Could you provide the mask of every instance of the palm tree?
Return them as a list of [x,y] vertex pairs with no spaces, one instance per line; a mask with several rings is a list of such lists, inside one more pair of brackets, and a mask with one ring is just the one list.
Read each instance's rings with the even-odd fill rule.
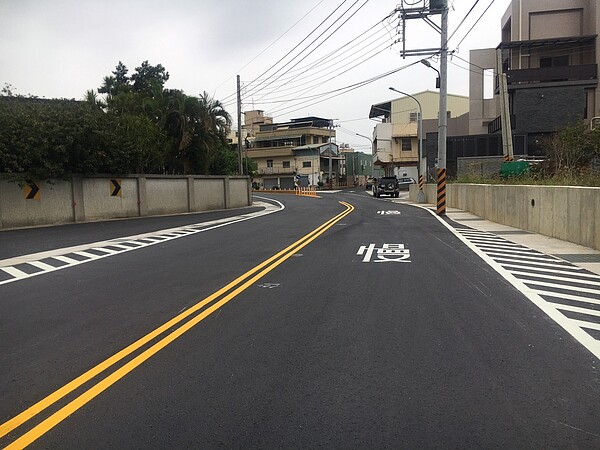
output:
[[231,117],[225,109],[220,101],[216,100],[206,92],[203,92],[198,99],[199,113],[199,128],[197,131],[198,141],[198,145],[200,152],[200,168],[202,174],[208,174],[208,170],[211,159],[217,150],[227,146],[227,135],[231,127]]
[[106,106],[106,105],[102,99],[98,97],[97,93],[92,89],[91,90],[87,90],[84,95],[84,101],[89,105],[95,110],[103,110]]

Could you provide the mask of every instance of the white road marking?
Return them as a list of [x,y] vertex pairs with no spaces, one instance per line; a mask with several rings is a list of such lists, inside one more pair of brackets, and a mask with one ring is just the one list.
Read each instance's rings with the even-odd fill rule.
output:
[[578,278],[564,277],[552,275],[542,274],[535,274],[533,273],[516,270],[510,272],[514,275],[519,275],[527,277],[546,279],[557,281],[562,281],[578,283],[582,283],[587,285],[591,285],[600,286],[600,281],[584,280]]
[[[226,226],[278,212],[286,208],[279,200],[257,197],[272,201],[277,205],[265,202],[254,202],[255,206],[264,207],[261,211],[196,224],[162,230],[87,244],[26,255],[0,260],[0,272],[4,272],[13,278],[0,281],[0,285],[51,272],[98,260],[107,257],[143,248],[176,239]],[[13,266],[22,263],[28,263],[43,270],[31,274],[21,271]],[[52,266],[39,261],[47,258],[52,258],[67,264],[57,267]],[[72,254],[83,256],[87,260],[79,261],[64,255]],[[91,248],[105,253],[101,255],[85,252]],[[136,243],[134,247],[123,243]],[[146,243],[138,241],[141,239],[148,239]]]
[[[464,235],[461,231],[456,229],[440,217],[432,210],[424,206],[415,204],[411,206],[426,210],[454,235],[534,304],[593,354],[596,358],[600,358],[600,341],[591,336],[585,329],[600,330],[600,324],[569,319],[561,312],[559,307],[556,303],[547,301],[541,296],[544,295],[559,299],[565,299],[598,304],[598,300],[568,294],[548,292],[528,286],[526,281],[516,277],[499,262],[503,260],[515,264],[515,259],[492,257],[475,243],[481,239],[472,239]],[[548,258],[548,262],[528,261],[519,260],[520,265],[526,267],[529,263],[534,271],[538,265],[556,268],[561,267],[569,268],[569,263],[558,260],[552,264]],[[582,289],[569,286],[562,286],[563,289],[578,292]],[[557,287],[553,283],[551,287]],[[594,295],[598,292],[593,290]],[[474,232],[470,234],[478,234]]]

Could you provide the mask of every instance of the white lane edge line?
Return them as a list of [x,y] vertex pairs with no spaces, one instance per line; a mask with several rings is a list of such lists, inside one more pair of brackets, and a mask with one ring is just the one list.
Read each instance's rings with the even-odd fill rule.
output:
[[[51,258],[67,263],[66,265],[58,267],[54,267],[50,270],[37,272],[30,274],[24,272],[11,266],[0,267],[0,270],[3,270],[10,275],[15,277],[7,280],[0,281],[0,285],[6,284],[39,275],[48,273],[86,263],[114,255],[112,254],[105,254],[107,255],[97,256],[93,259],[88,259],[83,261],[79,261],[67,257],[63,255],[47,256],[40,259]],[[240,219],[197,230],[194,234],[200,233],[211,230],[252,219],[261,217],[284,210],[286,206],[277,200],[273,199],[266,199],[273,201],[279,205],[279,209],[266,209],[245,217],[239,216],[232,216]],[[183,234],[170,238],[156,241],[143,246],[132,247],[124,246],[122,251],[115,251],[116,255],[126,252],[143,248],[173,239],[189,236],[191,234]],[[108,245],[120,247],[119,244],[106,244]],[[25,261],[22,263],[29,263],[32,261]],[[73,250],[68,253],[76,253]],[[12,274],[10,270],[14,271]]]
[[450,225],[429,208],[414,203],[409,205],[426,210],[454,235],[502,276],[506,280],[516,288],[526,297],[558,324],[570,334],[596,357],[600,359],[600,341],[593,338],[573,321],[569,320],[554,306],[545,301],[537,292],[527,286],[481,250],[458,232]]

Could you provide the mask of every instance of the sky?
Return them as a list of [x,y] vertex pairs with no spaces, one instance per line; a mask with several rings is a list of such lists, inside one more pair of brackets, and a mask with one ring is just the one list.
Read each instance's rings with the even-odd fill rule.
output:
[[[370,142],[356,133],[371,137],[376,122],[368,118],[370,106],[399,97],[388,86],[413,94],[426,90],[435,90],[436,72],[417,62],[430,55],[402,57],[400,51],[440,47],[440,34],[422,19],[407,20],[403,40],[397,12],[389,16],[400,4],[423,6],[423,0],[119,0],[0,0],[0,88],[9,83],[14,93],[49,98],[82,98],[88,89],[97,89],[121,60],[128,68],[130,76],[145,59],[152,65],[162,64],[171,75],[165,87],[182,90],[189,95],[199,95],[205,91],[221,102],[236,121],[236,75],[240,75],[242,86],[242,110],[262,109],[278,123],[311,115],[335,120],[337,143],[347,143],[358,151],[369,152]],[[469,49],[496,47],[500,41],[501,19],[511,0],[449,0],[449,49],[454,52],[448,63],[448,93],[468,96],[469,68]],[[367,84],[361,83],[400,68],[404,69]],[[439,67],[438,57],[432,57],[431,66]],[[441,16],[431,16],[432,21],[439,25]]]

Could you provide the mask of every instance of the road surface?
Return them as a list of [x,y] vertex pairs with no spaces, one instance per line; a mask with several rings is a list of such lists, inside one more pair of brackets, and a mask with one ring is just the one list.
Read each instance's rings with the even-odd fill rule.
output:
[[[359,190],[324,195],[320,198],[275,195],[254,199],[262,203],[242,210],[0,232],[0,447],[73,449],[100,448],[600,448],[600,390],[594,325],[580,335],[534,302],[529,288],[507,278],[480,249],[493,253],[503,243],[488,236],[489,241],[453,223],[443,223],[424,209],[374,198]],[[589,296],[589,321],[598,316],[599,280],[579,270],[580,283],[568,283],[571,289]],[[550,267],[541,256],[528,258],[533,266],[514,269],[527,274]],[[561,290],[554,297],[574,296]]]

